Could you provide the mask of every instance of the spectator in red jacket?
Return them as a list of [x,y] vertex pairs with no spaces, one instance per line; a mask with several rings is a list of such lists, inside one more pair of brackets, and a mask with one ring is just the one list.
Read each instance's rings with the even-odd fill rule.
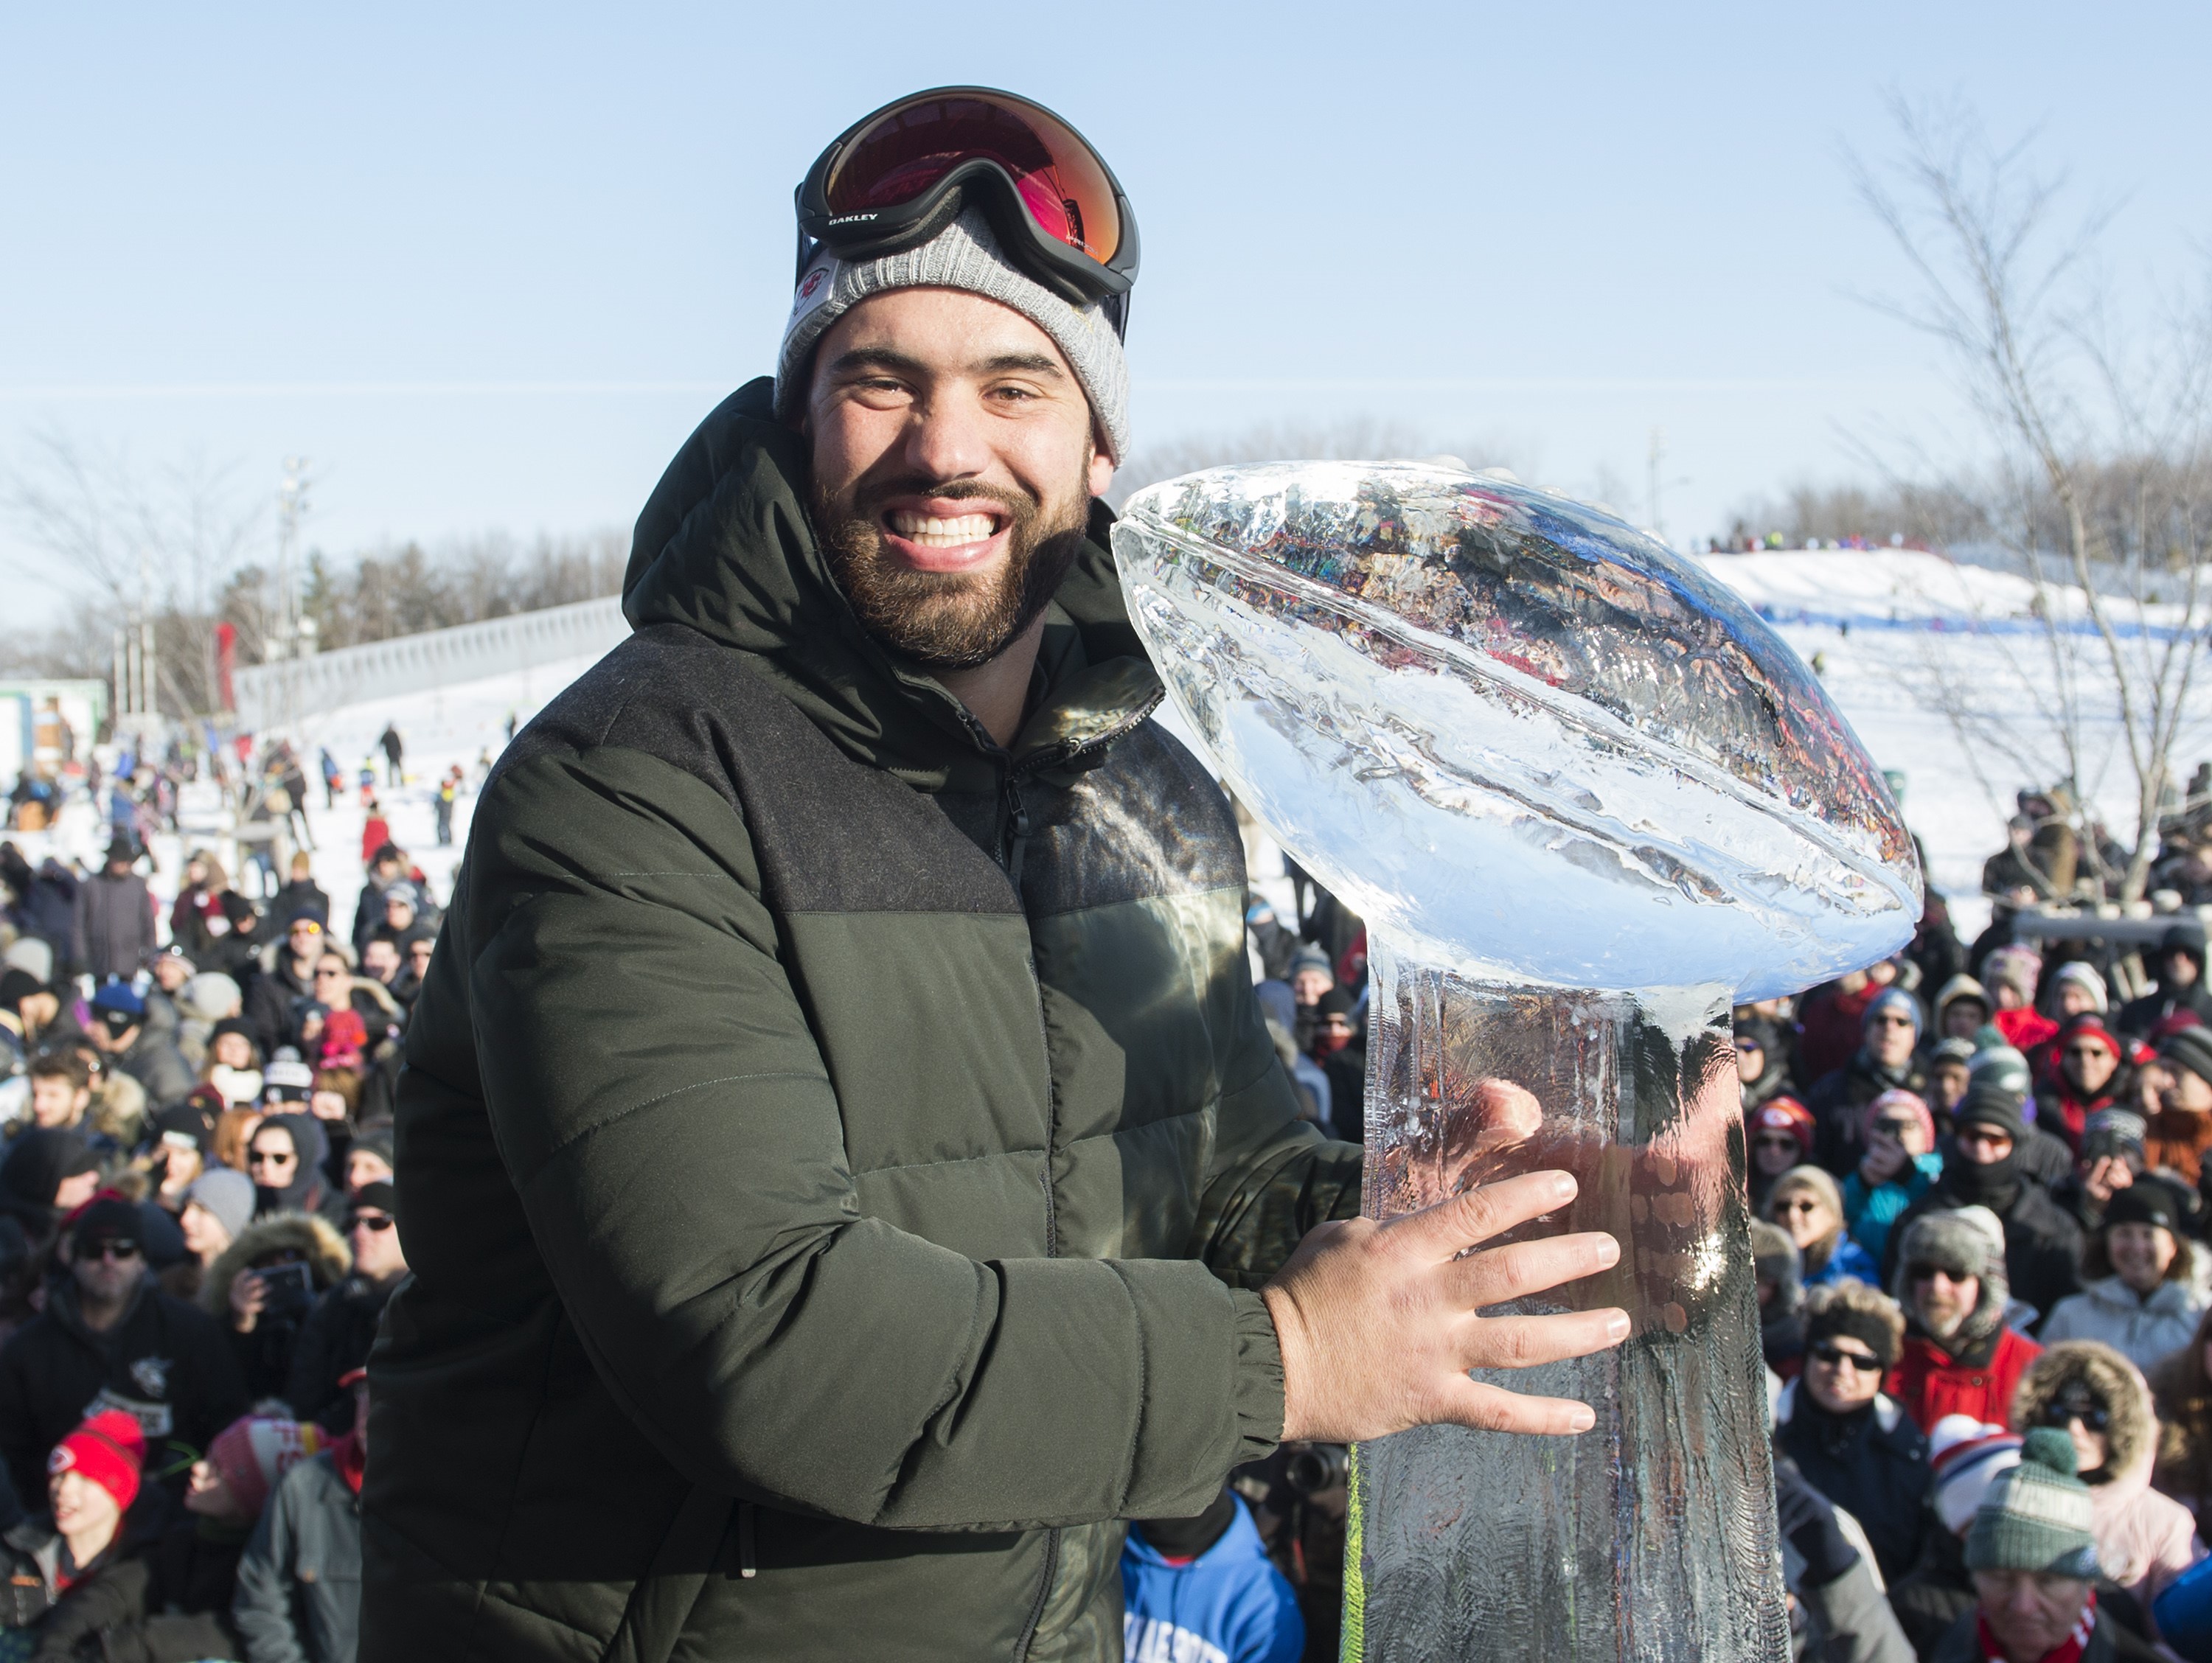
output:
[[1923,1215],[1907,1225],[1899,1253],[1895,1294],[1907,1317],[1907,1338],[1886,1389],[1925,1432],[1948,1414],[1966,1414],[1982,1423],[2006,1423],[2017,1384],[2042,1349],[2004,1323],[2009,1298],[2002,1226],[1985,1208],[1972,1207]]

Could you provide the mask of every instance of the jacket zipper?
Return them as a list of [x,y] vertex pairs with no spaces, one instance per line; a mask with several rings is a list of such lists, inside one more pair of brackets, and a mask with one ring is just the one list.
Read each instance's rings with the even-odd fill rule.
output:
[[1018,1642],[1012,1663],[1025,1663],[1056,1580],[1061,1535],[1059,1526],[1048,1531],[1046,1559],[1041,1587]]

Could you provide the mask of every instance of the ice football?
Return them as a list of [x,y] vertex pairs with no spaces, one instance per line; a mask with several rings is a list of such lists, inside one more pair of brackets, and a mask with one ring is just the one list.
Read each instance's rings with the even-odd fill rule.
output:
[[1504,480],[1419,464],[1306,463],[1222,468],[1152,486],[1131,499],[1113,536],[1132,614],[1176,700],[1237,794],[1298,859],[1364,917],[1422,957],[1485,979],[1592,989],[1725,984],[1748,998],[1802,988],[1884,956],[1909,938],[1920,913],[1919,883],[1906,830],[1880,774],[1808,669],[1745,604],[1687,559],[1590,507]]

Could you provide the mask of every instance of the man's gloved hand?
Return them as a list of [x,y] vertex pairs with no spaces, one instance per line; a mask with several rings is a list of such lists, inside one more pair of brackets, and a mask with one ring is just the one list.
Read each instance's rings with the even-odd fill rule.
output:
[[1840,1530],[1832,1505],[1807,1482],[1793,1460],[1778,1455],[1774,1462],[1780,1533],[1806,1562],[1803,1586],[1813,1588],[1826,1585],[1846,1573],[1859,1559],[1858,1551]]

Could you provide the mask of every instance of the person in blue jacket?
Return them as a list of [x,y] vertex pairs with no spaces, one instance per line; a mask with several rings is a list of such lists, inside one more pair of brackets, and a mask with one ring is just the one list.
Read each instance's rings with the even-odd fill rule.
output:
[[1135,1521],[1129,1527],[1121,1561],[1125,1606],[1125,1663],[1297,1663],[1304,1645],[1304,1627],[1292,1587],[1270,1560],[1247,1506],[1226,1489],[1204,1513],[1191,1519]]

